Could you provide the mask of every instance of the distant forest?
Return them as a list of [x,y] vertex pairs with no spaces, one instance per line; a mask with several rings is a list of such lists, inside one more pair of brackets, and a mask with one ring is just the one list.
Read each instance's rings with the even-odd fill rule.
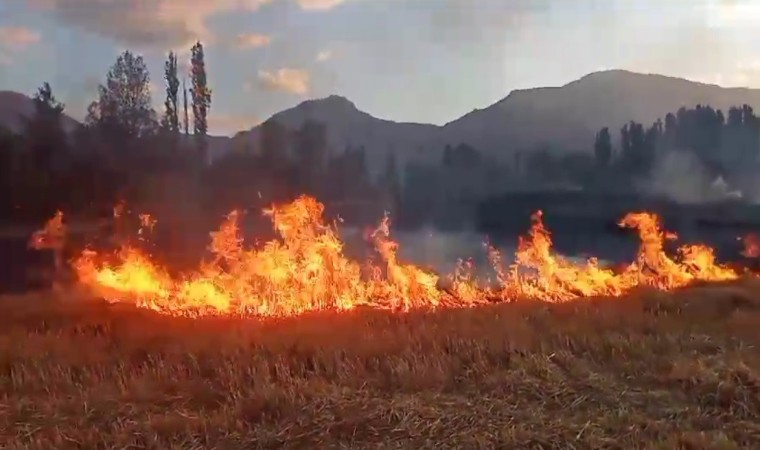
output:
[[527,149],[517,153],[505,141],[505,158],[497,160],[464,143],[442,147],[438,164],[411,162],[400,168],[396,154],[389,152],[383,172],[374,176],[369,173],[363,147],[329,148],[326,125],[309,120],[293,131],[272,120],[263,123],[257,152],[242,147],[209,163],[207,117],[212,106],[212,93],[208,86],[203,44],[199,42],[191,48],[189,87],[179,80],[177,55],[170,52],[165,64],[165,103],[160,115],[152,107],[149,72],[142,57],[126,50],[116,59],[98,90],[97,100],[90,104],[85,122],[72,134],[65,133],[60,120],[66,106],[57,100],[49,83],[44,83],[34,95],[35,112],[19,134],[0,128],[0,215],[5,223],[38,223],[58,209],[83,217],[110,215],[112,206],[120,201],[149,212],[188,218],[178,211],[186,207],[216,219],[233,208],[259,208],[303,194],[314,194],[347,223],[366,224],[388,210],[398,226],[413,227],[431,223],[446,227],[463,227],[483,200],[520,189],[569,189],[587,192],[590,197],[600,192],[662,194],[673,183],[683,181],[692,195],[709,200],[713,181],[721,178],[729,187],[749,194],[760,191],[755,185],[760,147],[760,120],[748,105],[731,107],[726,114],[707,105],[683,108],[650,125],[631,122],[619,130],[601,129],[586,153],[568,153],[558,149]]

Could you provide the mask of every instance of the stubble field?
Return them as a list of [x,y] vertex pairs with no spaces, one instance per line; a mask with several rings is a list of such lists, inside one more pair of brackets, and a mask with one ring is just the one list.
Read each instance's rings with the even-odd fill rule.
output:
[[619,449],[760,449],[760,281],[745,280],[729,284],[691,287],[672,294],[642,289],[622,299],[585,299],[564,304],[524,302],[474,308],[400,313],[361,309],[345,313],[316,313],[288,319],[213,318],[195,319],[172,318],[122,305],[110,305],[77,292],[31,294],[0,299],[0,449],[83,449],[414,448]]

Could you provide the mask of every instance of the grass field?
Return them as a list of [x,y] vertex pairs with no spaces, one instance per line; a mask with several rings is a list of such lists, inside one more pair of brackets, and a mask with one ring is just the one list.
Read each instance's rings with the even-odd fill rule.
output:
[[71,294],[64,298],[43,294],[0,299],[0,449],[99,449],[376,448],[655,449],[760,448],[760,281],[744,281],[728,285],[692,287],[674,294],[642,291],[627,298],[586,300],[559,305],[525,302],[478,308],[402,314],[364,310],[341,314],[323,313],[282,320],[170,318],[120,305],[109,305]]

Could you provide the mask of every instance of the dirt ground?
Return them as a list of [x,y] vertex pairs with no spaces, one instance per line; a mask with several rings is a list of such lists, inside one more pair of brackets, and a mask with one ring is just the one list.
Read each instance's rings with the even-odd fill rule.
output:
[[586,299],[560,305],[526,302],[457,310],[419,311],[404,314],[367,310],[344,313],[321,313],[276,320],[233,318],[184,319],[168,317],[122,305],[109,305],[80,293],[43,293],[0,298],[0,449],[226,449],[283,448],[419,449],[460,448],[570,449],[760,449],[760,281],[747,280],[732,284],[693,287],[671,294],[643,290],[621,299]]

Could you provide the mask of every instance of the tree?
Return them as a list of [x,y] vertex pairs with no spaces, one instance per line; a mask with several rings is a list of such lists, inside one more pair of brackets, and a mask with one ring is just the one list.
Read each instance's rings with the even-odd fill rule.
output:
[[608,127],[604,127],[596,136],[594,147],[594,154],[597,166],[603,168],[608,166],[612,158],[612,149],[611,136]]
[[46,81],[38,90],[34,96],[33,100],[35,107],[35,111],[37,115],[53,117],[58,121],[65,108],[65,105],[59,102],[52,93],[51,85]]
[[189,127],[188,108],[187,89],[185,83],[185,78],[183,78],[183,98],[184,120],[183,122],[184,126],[184,133],[187,137],[189,134]]
[[402,188],[397,167],[395,152],[389,152],[386,161],[386,165],[382,180],[381,179],[382,190],[385,197],[385,203],[388,210],[393,213],[397,212],[401,206],[402,198]]
[[630,137],[629,124],[625,124],[621,129],[620,133],[621,137],[621,152],[620,156],[624,159],[629,159],[631,152],[631,144]]
[[283,169],[287,163],[288,155],[288,132],[286,128],[276,120],[268,120],[261,125],[260,142],[260,149],[261,163],[264,169],[270,171]]
[[56,149],[64,149],[67,139],[61,123],[62,114],[66,106],[59,102],[53,94],[50,84],[45,82],[37,91],[33,98],[35,114],[26,124],[26,134],[30,142],[32,156],[37,170],[49,170],[52,159]]
[[105,130],[109,134],[122,135],[129,138],[139,138],[155,132],[156,128],[155,112],[152,108],[150,89],[150,76],[142,56],[136,56],[127,50],[122,53],[108,72],[105,85],[100,85],[98,101],[88,109],[88,123],[97,125]]
[[197,42],[191,49],[191,64],[192,86],[191,90],[194,125],[194,134],[196,138],[197,145],[204,162],[207,160],[207,115],[210,108],[211,100],[211,91],[208,87],[204,56],[204,50],[201,42]]
[[165,112],[162,121],[162,128],[170,132],[175,135],[179,133],[179,116],[178,112],[179,100],[178,96],[179,82],[177,71],[177,57],[174,52],[170,52],[165,63],[165,70],[164,77],[167,84],[166,89]]
[[19,176],[16,162],[19,154],[18,148],[20,144],[20,137],[7,128],[0,124],[0,217],[10,217],[14,204],[14,198],[18,191],[18,187],[15,182]]
[[296,163],[296,173],[298,180],[299,188],[303,191],[318,195],[318,190],[322,183],[328,152],[327,129],[324,123],[310,120],[306,120],[302,125],[294,134],[295,138],[294,146]]

